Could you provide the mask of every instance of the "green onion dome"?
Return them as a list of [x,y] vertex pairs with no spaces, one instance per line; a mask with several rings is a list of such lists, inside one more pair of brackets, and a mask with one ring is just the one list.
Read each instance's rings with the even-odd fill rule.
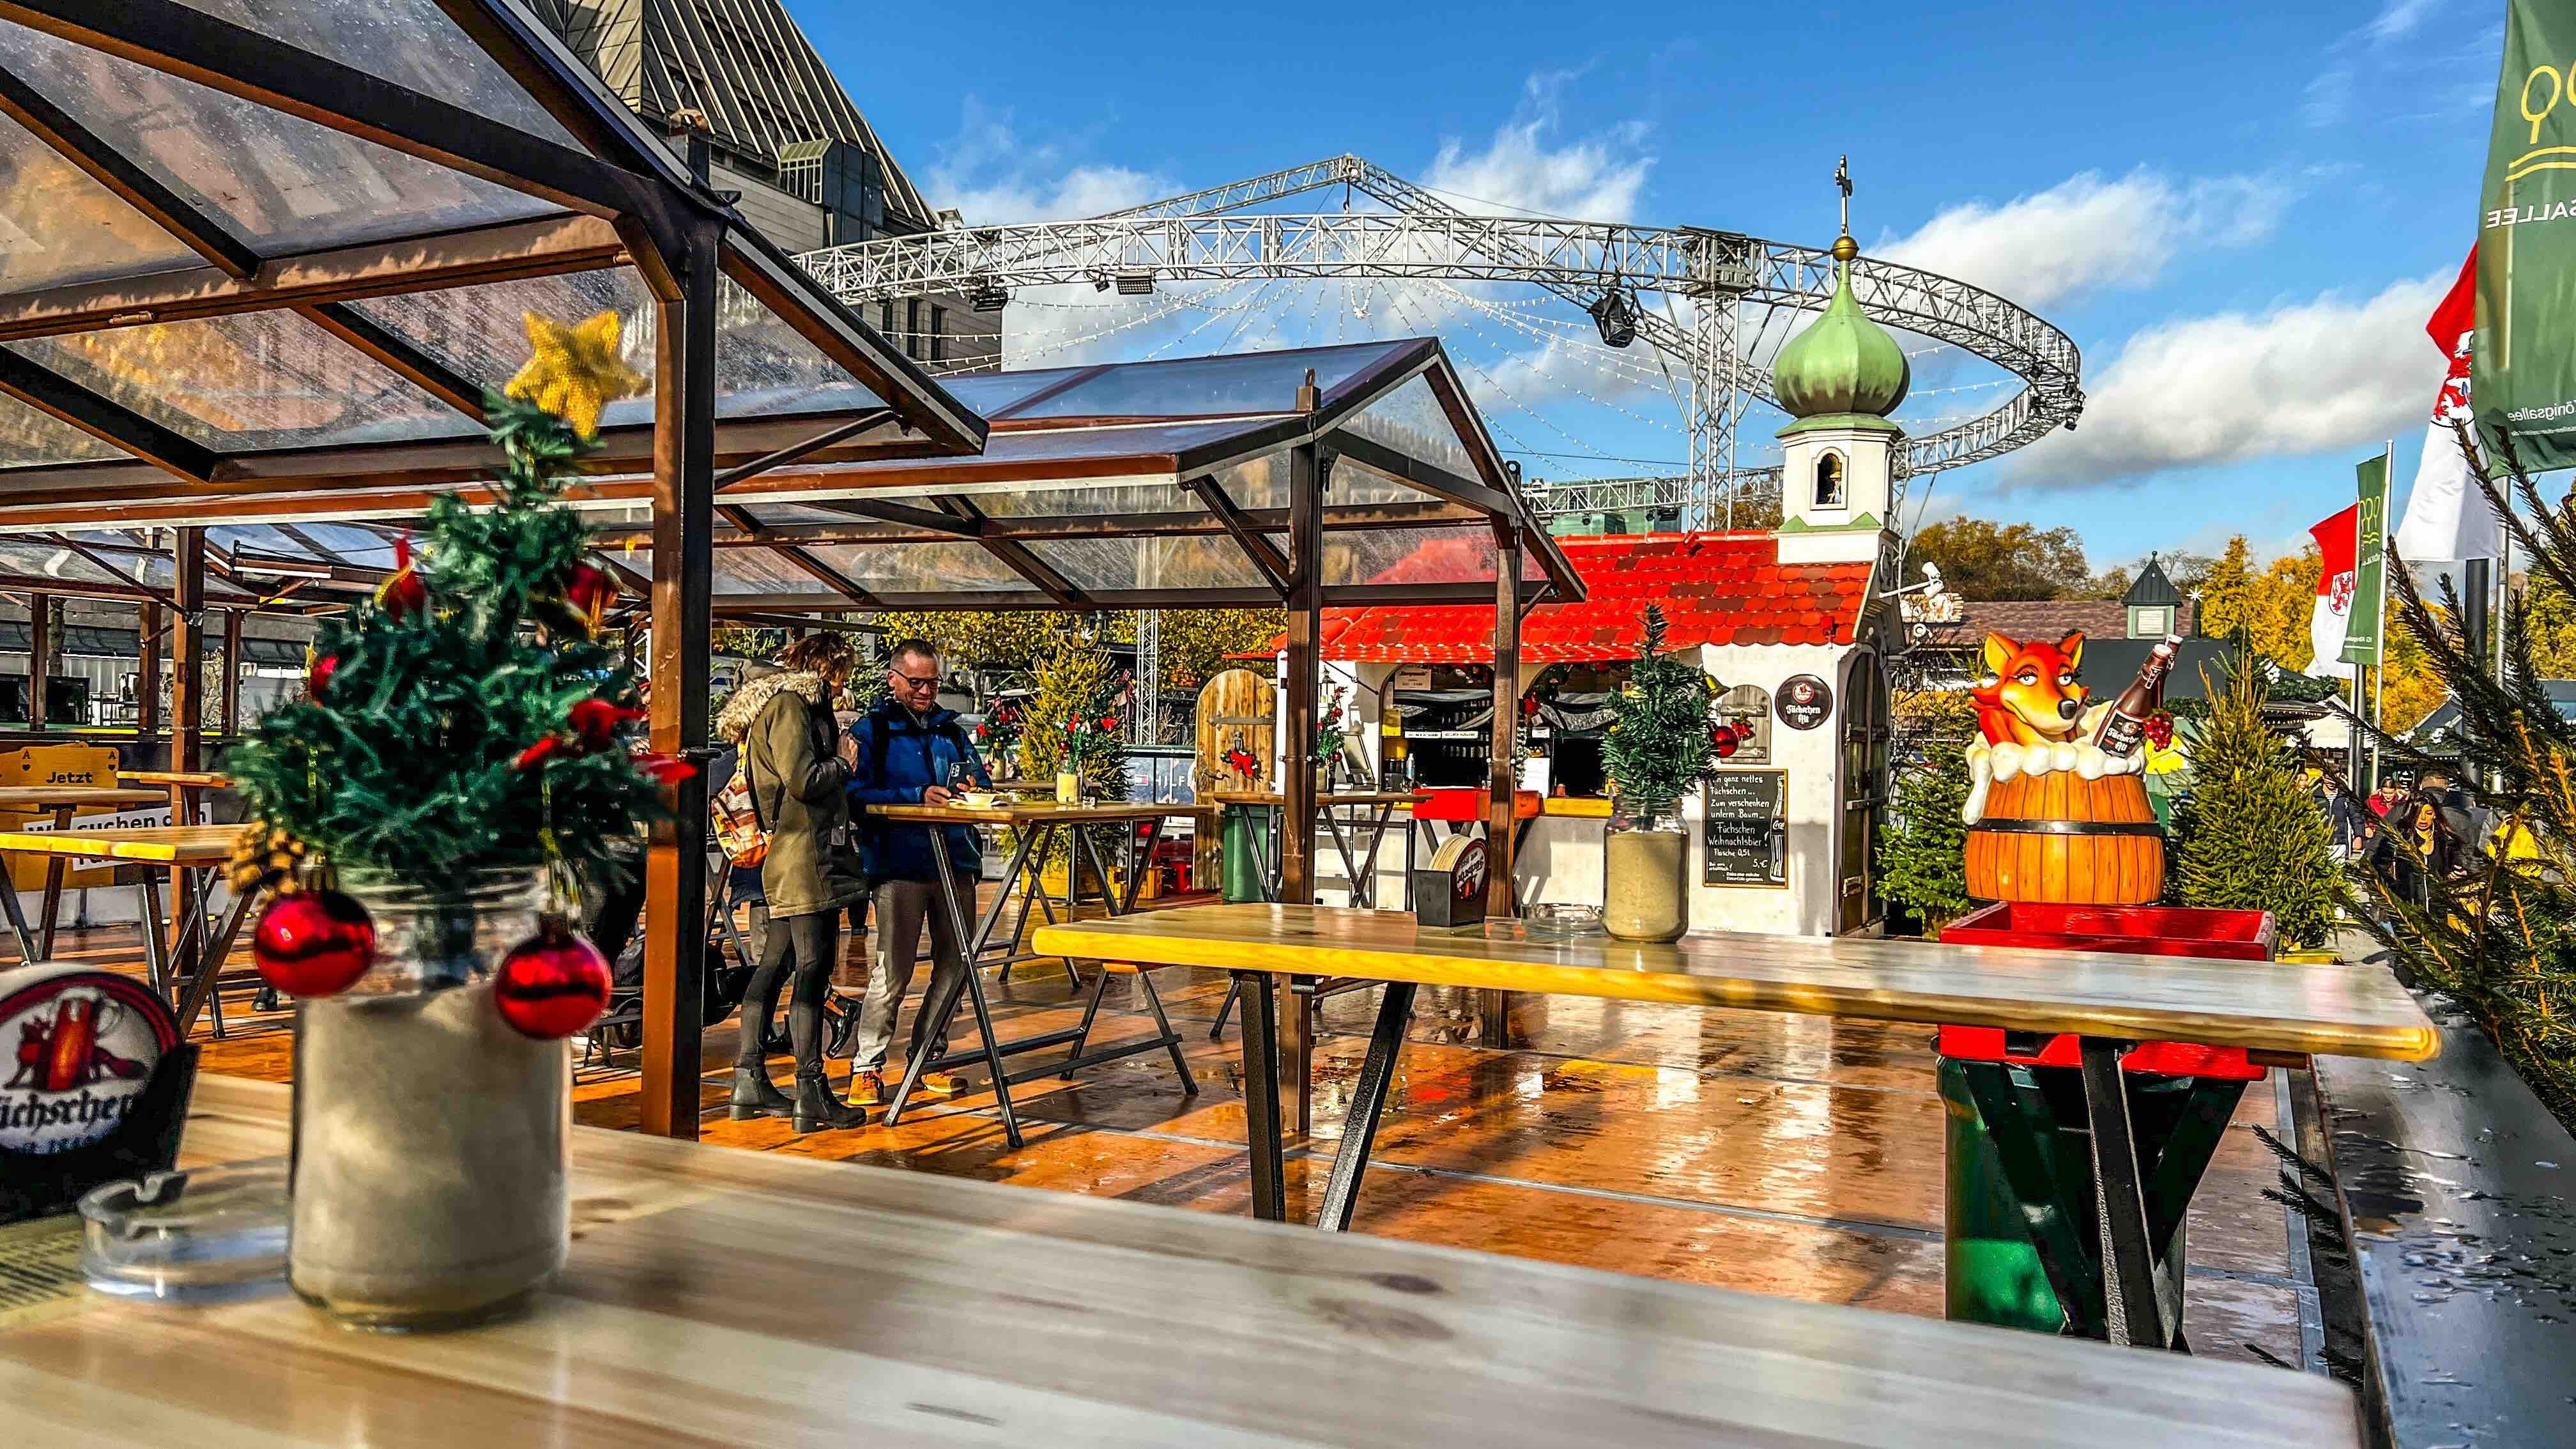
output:
[[1773,367],[1777,401],[1796,418],[1855,413],[1883,417],[1903,403],[1910,386],[1910,367],[1897,340],[1864,313],[1854,296],[1850,278],[1850,261],[1857,253],[1857,246],[1847,234],[1833,245],[1839,272],[1838,289],[1820,318],[1782,348]]

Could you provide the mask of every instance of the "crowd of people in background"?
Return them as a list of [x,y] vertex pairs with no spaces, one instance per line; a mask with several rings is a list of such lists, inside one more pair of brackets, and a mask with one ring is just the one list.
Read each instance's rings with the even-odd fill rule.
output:
[[2480,806],[2443,769],[2432,768],[2413,778],[2393,777],[2378,784],[2367,797],[2357,796],[2339,780],[2312,769],[2311,786],[2328,820],[2338,854],[2388,882],[2398,896],[2422,908],[2431,905],[2433,879],[2457,880],[2471,870],[2476,852],[2489,846],[2490,812]]

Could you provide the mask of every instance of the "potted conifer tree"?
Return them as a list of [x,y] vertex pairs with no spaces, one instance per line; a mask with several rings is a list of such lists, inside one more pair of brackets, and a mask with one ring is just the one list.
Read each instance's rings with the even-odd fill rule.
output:
[[1658,606],[1646,608],[1644,645],[1627,681],[1610,699],[1612,718],[1603,746],[1604,762],[1618,801],[1606,844],[1603,925],[1611,935],[1630,940],[1670,941],[1687,929],[1687,834],[1681,806],[1689,790],[1710,772],[1714,753],[1711,714],[1718,692],[1716,683],[1694,664],[1665,652],[1666,620]]

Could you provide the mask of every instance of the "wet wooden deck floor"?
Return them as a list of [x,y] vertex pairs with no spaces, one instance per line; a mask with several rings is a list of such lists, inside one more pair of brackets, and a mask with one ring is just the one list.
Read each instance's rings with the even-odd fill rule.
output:
[[[1505,1050],[1481,1049],[1474,994],[1425,988],[1359,1207],[1355,1231],[1789,1297],[1937,1316],[1942,1306],[1943,1118],[1928,1028],[1765,1013],[1556,998],[1516,998]],[[1009,1150],[989,1091],[916,1107],[903,1124],[797,1136],[783,1118],[732,1123],[723,1110],[736,1039],[732,1022],[706,1033],[705,1141],[1231,1214],[1248,1211],[1237,1028],[1216,1044],[1207,1035],[1226,987],[1222,973],[1165,970],[1156,977],[1201,1089],[1188,1098],[1159,1052],[1014,1089],[1027,1145]],[[2277,1173],[2253,1126],[2289,1136],[2278,1074],[2249,1091],[2197,1199],[2190,1225],[2192,1342],[2201,1353],[2300,1363],[2299,1295],[2285,1210],[2260,1195]],[[1291,1146],[1286,1190],[1291,1214],[1313,1211],[1376,1006],[1363,991],[1324,1003],[1315,1062],[1316,1134]],[[207,1043],[205,1070],[276,1080],[290,1075],[289,1016],[253,1014],[241,995],[227,1001],[227,1037]],[[1072,1025],[1079,1015],[1060,965],[1034,962],[991,989],[1004,1039]],[[590,1125],[632,1128],[638,1101],[631,1052],[577,1073],[577,1117]],[[130,929],[71,934],[61,954],[135,966]],[[1095,1039],[1149,1035],[1149,1019],[1121,1011],[1133,982],[1112,980]],[[845,943],[844,983],[862,978],[865,958]]]

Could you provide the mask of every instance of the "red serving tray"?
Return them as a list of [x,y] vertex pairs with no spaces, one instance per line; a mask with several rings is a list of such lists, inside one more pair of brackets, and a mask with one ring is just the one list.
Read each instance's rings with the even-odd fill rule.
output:
[[[2276,925],[2269,912],[2149,906],[2109,906],[1999,901],[1969,914],[1941,931],[1942,943],[2101,952],[2107,951],[2248,960],[2270,960],[2276,941]],[[2080,1065],[2079,1039],[2074,1034],[2055,1034],[2031,1050],[2026,1032],[2009,1034],[2024,1040],[2009,1044],[2003,1028],[1944,1025],[1939,1028],[1939,1053],[1954,1059],[2071,1067]],[[2267,1069],[2249,1061],[2246,1049],[2167,1042],[2143,1042],[2122,1059],[2126,1070],[2148,1074],[2262,1081]]]

